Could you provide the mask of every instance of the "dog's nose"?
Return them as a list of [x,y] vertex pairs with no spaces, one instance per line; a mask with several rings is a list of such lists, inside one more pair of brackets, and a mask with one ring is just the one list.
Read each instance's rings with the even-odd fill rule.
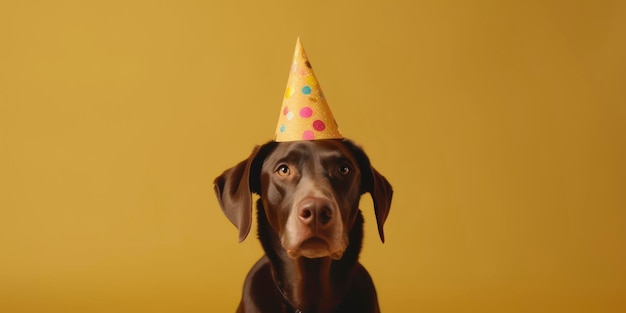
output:
[[329,224],[333,219],[334,212],[332,204],[327,199],[319,198],[308,198],[301,202],[298,211],[298,217],[304,224],[312,226],[317,223],[322,226]]

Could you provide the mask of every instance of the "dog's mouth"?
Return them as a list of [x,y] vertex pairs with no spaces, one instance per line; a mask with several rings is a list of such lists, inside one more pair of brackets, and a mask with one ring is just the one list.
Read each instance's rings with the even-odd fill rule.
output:
[[344,251],[343,249],[336,251],[332,251],[328,242],[321,238],[317,237],[313,237],[302,241],[302,243],[293,249],[286,249],[287,253],[290,258],[295,259],[299,257],[312,258],[316,258],[329,257],[335,260],[341,259],[343,255]]

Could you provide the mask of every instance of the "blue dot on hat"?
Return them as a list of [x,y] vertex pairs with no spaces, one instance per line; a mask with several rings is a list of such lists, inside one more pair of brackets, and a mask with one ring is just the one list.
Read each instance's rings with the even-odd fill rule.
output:
[[310,86],[307,85],[305,86],[301,89],[302,93],[306,95],[310,94],[312,90],[311,90]]
[[282,125],[281,125],[280,129],[279,129],[281,133],[284,133],[286,129],[286,125],[284,124]]

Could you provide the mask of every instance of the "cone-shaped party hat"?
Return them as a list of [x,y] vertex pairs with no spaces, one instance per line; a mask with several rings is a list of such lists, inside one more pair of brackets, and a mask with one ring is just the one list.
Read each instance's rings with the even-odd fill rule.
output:
[[276,142],[325,139],[342,139],[343,137],[339,131],[337,124],[332,114],[313,71],[311,65],[303,48],[298,37],[296,45],[290,72],[274,139]]

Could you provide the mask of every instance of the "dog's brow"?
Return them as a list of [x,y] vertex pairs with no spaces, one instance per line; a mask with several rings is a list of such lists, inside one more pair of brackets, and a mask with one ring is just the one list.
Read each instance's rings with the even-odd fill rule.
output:
[[299,149],[293,149],[295,150],[290,150],[286,155],[278,159],[277,163],[284,163],[282,162],[291,163],[297,163],[304,158],[306,158],[307,154],[303,151]]
[[325,160],[333,160],[348,159],[345,154],[338,150],[329,150],[321,153],[321,158]]

